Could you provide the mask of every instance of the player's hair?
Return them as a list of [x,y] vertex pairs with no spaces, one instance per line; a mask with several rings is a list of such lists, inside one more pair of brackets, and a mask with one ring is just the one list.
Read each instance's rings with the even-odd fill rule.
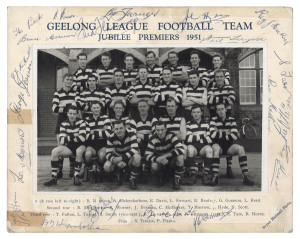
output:
[[188,72],[188,76],[196,74],[198,76],[199,75],[197,70],[192,70]]
[[160,120],[156,122],[155,123],[155,128],[158,126],[164,126],[166,129],[166,125],[164,121],[160,121]]
[[216,74],[221,72],[225,77],[225,72],[221,69],[219,69],[215,71],[214,78],[216,75]]
[[125,127],[125,125],[124,121],[120,120],[117,120],[112,123],[113,127],[116,125],[121,124],[123,124]]
[[88,79],[91,78],[95,78],[97,80],[98,79],[96,75],[92,74],[90,74],[88,75]]
[[190,53],[190,57],[195,54],[198,55],[199,59],[200,58],[200,54],[199,51],[195,50],[192,50]]
[[168,58],[171,54],[175,54],[178,58],[178,53],[174,51],[170,51],[168,54]]
[[149,54],[153,54],[155,58],[156,56],[156,55],[154,51],[147,51],[146,55],[145,53],[146,58]]
[[91,107],[93,107],[91,106],[98,104],[102,109],[103,104],[99,101],[93,101],[90,103]]
[[142,99],[138,101],[137,105],[139,105],[141,103],[147,103],[148,105],[148,101],[146,99]]
[[111,59],[111,54],[109,52],[105,52],[100,55],[100,59],[102,59],[102,56],[110,57],[108,58]]
[[222,105],[225,107],[226,110],[226,103],[222,102],[218,102],[218,104],[217,102],[215,106],[217,109],[217,106]]
[[69,110],[76,110],[77,114],[78,113],[78,109],[75,105],[71,105],[67,108],[67,112],[69,112]]
[[169,66],[165,66],[164,68],[163,66],[162,72],[165,70],[169,70],[172,74],[172,70]]
[[146,69],[147,72],[149,73],[149,72],[148,68],[144,65],[140,65],[138,68],[138,72],[140,69]]
[[64,78],[71,77],[74,79],[74,76],[70,73],[65,73],[63,77],[63,81],[66,79]]
[[201,112],[203,112],[203,108],[198,104],[196,104],[192,106],[191,111],[193,111],[195,109],[200,108]]
[[173,102],[174,100],[176,107],[177,105],[177,103],[173,97],[169,97],[167,100],[166,104],[169,102]]
[[124,109],[125,107],[125,106],[122,100],[117,100],[114,102],[114,106],[112,107],[114,107],[118,104],[122,105]]
[[124,73],[123,70],[118,68],[119,69],[114,70],[114,73],[113,73],[115,76],[115,73],[120,72],[121,72],[121,73],[124,77]]
[[221,60],[223,60],[223,58],[221,54],[216,54],[212,56],[212,60],[213,59],[216,57],[220,57]]
[[134,62],[134,58],[133,54],[129,53],[126,53],[124,57],[124,59],[125,61],[127,57],[132,57],[132,58]]
[[85,53],[80,53],[77,55],[77,59],[78,61],[80,56],[85,56],[86,60],[87,58],[87,54]]

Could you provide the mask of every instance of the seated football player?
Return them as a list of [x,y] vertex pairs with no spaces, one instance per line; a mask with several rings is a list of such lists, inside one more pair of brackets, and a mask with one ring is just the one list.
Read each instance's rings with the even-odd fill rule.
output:
[[183,173],[184,159],[184,149],[180,141],[173,133],[167,132],[167,128],[164,122],[158,121],[155,125],[155,133],[150,137],[148,145],[145,153],[147,161],[151,163],[151,168],[153,173],[156,177],[157,181],[157,186],[163,186],[165,178],[164,176],[169,174],[167,172],[170,167],[174,168],[175,173],[173,183],[173,189],[178,190],[180,189],[180,180]]
[[204,157],[204,174],[202,180],[203,185],[209,185],[208,176],[212,162],[213,154],[213,150],[211,146],[212,141],[209,135],[209,124],[205,122],[202,117],[203,115],[203,110],[200,105],[193,105],[191,111],[192,116],[192,120],[187,123],[187,135],[186,139],[187,149],[187,164],[190,169],[190,177],[186,184],[192,185],[196,183],[196,173],[198,169],[197,164],[196,166],[194,157],[199,155]]
[[[63,76],[63,87],[59,90],[54,93],[52,108],[53,113],[58,113],[58,117],[57,122],[55,134],[56,134],[58,145],[60,145],[59,134],[61,123],[68,119],[67,112],[68,107],[72,105],[77,105],[75,106],[80,107],[80,97],[78,92],[72,87],[74,80],[74,76],[68,73]],[[57,176],[58,180],[59,179],[63,177],[63,165],[64,159],[63,157],[59,157],[59,170]],[[70,163],[70,167],[69,178],[73,178],[74,174],[74,170],[75,156],[74,158],[73,156],[69,158]]]
[[85,158],[86,166],[89,171],[90,182],[92,183],[103,182],[103,166],[106,160],[106,149],[107,139],[111,132],[111,126],[109,118],[105,115],[101,115],[101,103],[98,101],[92,101],[91,106],[92,115],[86,119],[87,129],[87,136]]
[[116,121],[113,125],[113,133],[108,137],[107,144],[106,156],[107,160],[104,165],[104,169],[106,173],[111,173],[116,172],[117,182],[118,186],[122,185],[123,178],[130,169],[129,188],[133,190],[137,189],[136,179],[139,173],[141,165],[141,156],[139,151],[136,134],[132,131],[126,129],[123,121]]
[[154,130],[155,122],[157,122],[157,119],[153,117],[152,116],[149,112],[149,108],[150,108],[147,100],[143,99],[141,99],[138,103],[138,112],[139,112],[138,116],[132,119],[130,129],[134,131],[135,132],[137,136],[137,140],[142,158],[142,171],[141,180],[142,184],[147,182],[148,172],[150,172],[150,165],[146,163],[145,156],[145,151],[147,147],[150,136],[151,137],[152,133]]
[[67,111],[68,119],[61,124],[60,131],[59,135],[60,145],[52,150],[51,156],[52,179],[44,183],[45,186],[52,186],[57,184],[57,174],[58,170],[59,162],[58,160],[60,156],[65,157],[76,156],[75,166],[74,181],[74,185],[78,186],[82,185],[79,179],[79,175],[82,165],[83,159],[83,155],[86,149],[85,145],[86,137],[86,125],[85,121],[77,118],[78,110],[77,106],[70,106]]
[[239,163],[242,171],[243,177],[243,184],[249,186],[253,186],[254,182],[249,178],[248,174],[247,157],[243,146],[234,143],[234,141],[238,139],[238,133],[237,126],[236,122],[234,118],[230,117],[226,114],[227,110],[225,104],[220,102],[216,106],[216,110],[217,116],[213,117],[210,122],[210,135],[214,144],[212,146],[214,155],[215,163],[215,167],[214,165],[215,171],[212,180],[211,185],[218,185],[218,175],[219,163],[220,159],[219,158],[221,154],[228,154],[233,156],[238,155],[239,159]]

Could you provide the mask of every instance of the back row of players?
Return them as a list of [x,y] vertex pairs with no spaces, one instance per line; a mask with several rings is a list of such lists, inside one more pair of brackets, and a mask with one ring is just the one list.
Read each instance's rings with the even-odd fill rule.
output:
[[[87,57],[83,52],[77,56],[79,67],[74,75],[66,74],[63,80],[64,88],[54,93],[53,106],[53,112],[59,113],[56,131],[59,146],[53,149],[51,157],[52,179],[43,185],[50,186],[57,184],[57,179],[62,177],[62,167],[63,157],[70,157],[70,176],[74,177],[74,185],[81,185],[79,177],[83,159],[89,172],[91,182],[103,181],[103,177],[111,178],[112,172],[116,173],[118,186],[122,183],[122,177],[128,175],[130,189],[136,189],[136,177],[141,174],[141,181],[146,182],[150,171],[156,175],[157,183],[160,187],[164,182],[164,177],[171,167],[174,174],[173,187],[178,190],[181,184],[195,184],[197,167],[194,157],[198,155],[204,157],[204,174],[202,179],[203,185],[217,185],[220,159],[222,153],[239,156],[239,160],[243,175],[243,183],[250,186],[254,184],[248,176],[247,158],[243,147],[232,142],[238,138],[238,132],[235,120],[227,114],[236,100],[233,88],[230,84],[230,74],[226,69],[222,69],[222,57],[218,55],[213,56],[214,69],[208,71],[199,66],[200,56],[198,52],[192,51],[190,55],[191,67],[186,71],[184,67],[177,66],[178,56],[176,52],[169,52],[168,59],[171,65],[162,68],[155,64],[155,52],[149,51],[146,55],[147,66],[141,65],[137,70],[133,69],[134,61],[133,55],[127,53],[124,60],[126,68],[122,70],[110,67],[111,56],[107,52],[100,55],[103,66],[95,71],[86,67]],[[203,108],[208,105],[211,118],[209,123],[203,120]],[[231,166],[232,159],[227,160],[227,177],[233,177]],[[184,171],[188,172],[188,178],[183,177]],[[207,175],[212,171],[212,179]],[[71,156],[76,156],[76,160]]]

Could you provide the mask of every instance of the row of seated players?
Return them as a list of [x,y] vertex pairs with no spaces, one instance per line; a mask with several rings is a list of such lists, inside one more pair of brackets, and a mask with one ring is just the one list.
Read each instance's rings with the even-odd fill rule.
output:
[[[57,179],[63,175],[59,163],[59,157],[65,157],[76,156],[74,178],[74,185],[81,185],[79,176],[84,158],[85,164],[90,172],[90,181],[94,183],[103,180],[105,171],[107,179],[115,172],[117,184],[122,185],[122,175],[129,174],[129,187],[133,190],[137,188],[137,178],[141,171],[142,181],[147,180],[147,172],[151,172],[156,175],[158,185],[161,186],[164,182],[164,177],[171,167],[174,173],[173,188],[176,190],[180,189],[180,181],[185,170],[189,171],[190,176],[188,180],[191,184],[195,183],[197,166],[194,157],[198,155],[205,157],[203,181],[203,185],[218,185],[220,157],[222,153],[239,156],[239,161],[243,176],[243,184],[250,186],[254,184],[248,176],[247,158],[243,147],[233,142],[239,137],[235,119],[226,115],[227,111],[224,102],[216,103],[216,116],[211,118],[209,124],[202,120],[203,111],[201,105],[193,105],[191,110],[192,120],[186,124],[184,118],[176,114],[177,104],[175,98],[169,98],[167,102],[167,114],[157,120],[149,114],[149,105],[147,100],[140,100],[138,104],[138,117],[131,120],[127,117],[122,115],[125,108],[121,100],[114,102],[115,118],[110,119],[105,115],[101,115],[101,102],[95,101],[91,103],[92,116],[84,120],[77,118],[78,110],[77,106],[70,106],[67,111],[67,120],[61,124],[59,135],[59,146],[53,149],[51,156],[52,177],[50,181],[44,182],[45,186],[57,185]],[[208,175],[211,170],[214,175],[210,181]]]
[[124,114],[134,117],[137,115],[137,103],[142,99],[147,100],[153,111],[154,115],[158,118],[166,113],[165,109],[168,98],[174,98],[179,107],[179,112],[186,116],[188,122],[191,118],[190,110],[193,105],[198,104],[209,108],[211,115],[215,115],[215,104],[219,102],[225,103],[227,110],[230,110],[235,101],[235,94],[232,86],[225,84],[225,74],[223,70],[217,70],[214,75],[216,83],[213,87],[208,90],[203,85],[197,71],[193,70],[188,73],[189,79],[187,84],[183,87],[174,82],[173,77],[173,72],[168,66],[162,70],[163,83],[155,88],[148,78],[148,71],[146,66],[140,66],[138,81],[136,85],[129,87],[124,83],[124,71],[116,69],[113,76],[114,85],[103,90],[97,87],[97,78],[92,74],[88,76],[87,84],[88,88],[79,93],[74,88],[74,77],[70,74],[65,75],[63,81],[64,87],[54,94],[52,111],[55,113],[60,113],[59,123],[57,124],[56,133],[58,133],[60,123],[66,119],[66,110],[69,105],[75,103],[82,112],[84,117],[90,116],[92,114],[90,105],[92,101],[98,101],[102,103],[103,113],[107,113],[110,117],[114,114],[112,109],[116,100],[122,100],[126,109]]

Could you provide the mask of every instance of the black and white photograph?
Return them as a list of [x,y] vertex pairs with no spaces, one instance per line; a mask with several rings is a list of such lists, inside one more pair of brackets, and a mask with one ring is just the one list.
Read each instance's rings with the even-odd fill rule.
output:
[[263,85],[266,47],[225,46],[221,48],[220,44],[205,47],[194,45],[155,45],[142,47],[123,45],[102,48],[97,45],[81,46],[66,45],[56,46],[38,46],[35,53],[37,65],[36,80],[36,97],[35,108],[37,115],[35,125],[37,154],[35,187],[38,193],[50,192],[54,193],[91,192],[95,193],[118,192],[217,192],[264,191],[262,186],[266,171],[263,166],[267,160],[263,155],[263,139],[266,128],[263,124],[263,105],[266,93]]

